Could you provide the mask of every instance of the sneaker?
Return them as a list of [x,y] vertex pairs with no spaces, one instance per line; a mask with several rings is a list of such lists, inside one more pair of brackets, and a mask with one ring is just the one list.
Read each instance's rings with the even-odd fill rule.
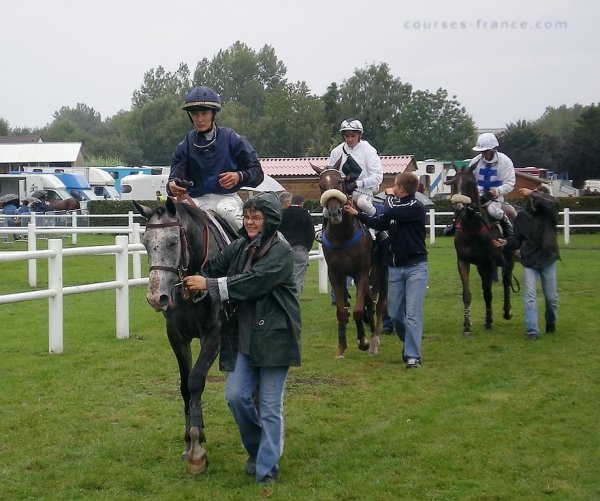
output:
[[244,472],[248,475],[255,475],[256,471],[256,458],[254,457],[249,456],[245,464],[244,468]]
[[409,358],[406,362],[406,368],[419,368],[421,365],[420,360],[416,358]]
[[532,340],[534,341],[539,339],[539,335],[536,333],[531,332],[526,334],[526,339],[528,340]]
[[546,325],[545,333],[554,333],[556,329],[556,327],[554,323],[550,323]]
[[270,474],[267,474],[259,483],[260,486],[267,487],[272,485],[276,483],[276,478]]

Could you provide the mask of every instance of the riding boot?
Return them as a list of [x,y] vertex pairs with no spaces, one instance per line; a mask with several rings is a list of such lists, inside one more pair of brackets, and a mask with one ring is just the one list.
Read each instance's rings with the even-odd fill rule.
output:
[[499,221],[503,231],[504,237],[504,239],[506,239],[513,236],[514,234],[514,229],[512,224],[508,217],[505,214],[500,221]]
[[442,232],[444,236],[449,236],[453,235],[456,230],[456,220],[453,220],[451,224],[446,226],[443,230]]

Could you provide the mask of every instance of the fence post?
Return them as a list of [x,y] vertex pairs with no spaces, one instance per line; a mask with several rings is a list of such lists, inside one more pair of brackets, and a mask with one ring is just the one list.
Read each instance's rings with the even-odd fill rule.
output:
[[435,225],[436,223],[435,213],[435,209],[431,208],[429,212],[429,216],[430,236],[430,243],[433,244],[435,243],[436,237]]
[[63,293],[62,240],[60,239],[52,239],[48,241],[48,249],[56,252],[53,257],[48,258],[48,289],[54,293],[48,300],[49,310],[49,353],[63,353]]
[[570,242],[570,212],[568,207],[564,209],[564,237],[565,243],[567,246]]
[[[141,266],[140,251],[132,251],[132,274],[134,279],[138,279],[141,278]],[[132,244],[140,244],[140,223],[133,223],[132,227],[131,240]]]
[[[128,228],[131,230],[133,230],[134,218],[134,214],[132,210],[128,211]],[[132,238],[131,236],[129,237],[130,241],[131,242],[132,242],[131,238]],[[130,234],[128,235],[132,235],[131,234],[131,231]]]
[[[71,227],[76,229],[78,225],[77,222],[78,220],[76,211],[72,211],[74,212],[71,212]],[[74,231],[71,236],[73,246],[77,244],[78,234]]]
[[116,338],[123,339],[129,337],[129,293],[128,270],[128,241],[129,237],[124,235],[119,235],[115,237],[115,245],[121,247],[121,250],[116,252],[115,257],[116,281],[121,284],[116,288]]
[[[36,240],[37,236],[36,232],[35,215],[31,220],[27,227],[28,229],[28,251],[36,251],[37,244]],[[28,262],[28,275],[29,286],[33,288],[37,287],[37,259],[29,259]]]

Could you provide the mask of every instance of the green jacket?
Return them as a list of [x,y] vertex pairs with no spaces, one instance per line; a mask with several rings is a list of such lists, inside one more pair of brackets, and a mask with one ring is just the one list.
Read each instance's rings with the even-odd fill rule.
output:
[[[203,273],[207,278],[209,292],[214,299],[230,302],[233,309],[241,302],[250,302],[254,312],[250,343],[250,363],[255,366],[300,366],[301,353],[300,342],[301,321],[300,309],[292,273],[293,263],[292,249],[288,243],[277,231],[282,219],[281,204],[274,193],[264,193],[252,199],[254,206],[265,214],[264,231],[251,242],[243,226],[239,233],[240,237],[228,246],[217,256],[206,263]],[[238,317],[234,315],[228,320],[224,320],[221,336],[220,370],[233,371],[238,350]],[[248,271],[242,272],[250,246],[257,246],[256,254],[261,257],[254,261]],[[261,255],[266,245],[269,249]],[[272,235],[271,246],[267,245]]]

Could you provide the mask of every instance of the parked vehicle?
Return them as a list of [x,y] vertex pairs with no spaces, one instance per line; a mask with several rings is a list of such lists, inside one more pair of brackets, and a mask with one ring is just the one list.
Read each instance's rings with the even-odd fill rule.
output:
[[18,194],[21,200],[26,197],[37,191],[42,190],[46,191],[49,199],[63,199],[73,198],[67,190],[63,182],[52,174],[44,174],[22,173],[18,173],[0,174],[0,195],[11,193]]
[[148,175],[153,174],[162,174],[162,170],[160,168],[156,169],[151,167],[133,167],[115,166],[113,167],[100,167],[98,168],[110,174],[114,181],[114,185],[116,190],[120,193],[122,192],[121,183],[123,178],[127,176],[144,174]]
[[166,187],[169,175],[165,174],[150,175],[142,174],[125,176],[121,180],[121,200],[157,200],[157,190],[162,196],[166,195]]

